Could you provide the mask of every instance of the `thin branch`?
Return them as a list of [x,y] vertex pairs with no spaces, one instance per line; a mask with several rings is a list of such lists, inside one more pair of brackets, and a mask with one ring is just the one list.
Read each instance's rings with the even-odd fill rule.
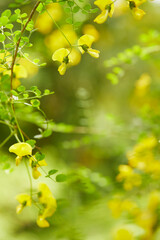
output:
[[[12,63],[11,68],[11,91],[13,88],[12,89],[13,75],[13,70],[17,56],[18,52],[18,50],[22,36],[28,24],[31,20],[36,10],[40,3],[40,1],[38,1],[35,5],[31,12],[29,17],[22,30],[21,31],[21,35],[18,41],[17,41],[15,53],[14,54]],[[12,99],[12,95],[11,93],[11,97]]]

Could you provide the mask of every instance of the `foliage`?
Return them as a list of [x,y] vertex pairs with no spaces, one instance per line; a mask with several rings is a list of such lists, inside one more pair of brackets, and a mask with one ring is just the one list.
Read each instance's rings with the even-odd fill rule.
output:
[[[21,193],[16,195],[16,199],[19,204],[16,208],[16,213],[31,211],[31,216],[37,215],[37,228],[34,224],[36,219],[30,221],[30,213],[25,212],[30,224],[29,228],[30,233],[34,230],[37,235],[43,238],[43,234],[56,239],[102,239],[127,240],[140,239],[144,240],[159,239],[160,233],[159,221],[160,217],[159,208],[160,204],[159,179],[160,171],[159,150],[158,141],[160,132],[159,127],[159,73],[157,66],[159,62],[159,48],[160,34],[158,30],[148,28],[145,33],[138,32],[139,40],[129,42],[129,46],[112,49],[106,60],[106,50],[104,32],[105,27],[112,28],[121,17],[125,19],[130,18],[131,24],[125,23],[124,27],[131,31],[133,26],[139,23],[152,14],[152,8],[149,2],[139,0],[129,1],[98,0],[94,2],[87,0],[50,0],[31,1],[14,0],[1,12],[0,21],[0,123],[2,127],[0,168],[7,174],[17,172],[18,181],[25,177],[22,163],[26,169],[29,181],[29,187],[22,186]],[[100,88],[103,93],[103,85],[107,84],[112,92],[117,91],[119,106],[123,114],[116,115],[113,110],[102,115],[95,108],[91,92],[86,87],[91,72],[93,80],[91,85],[95,90],[96,97]],[[62,121],[54,121],[48,118],[46,113],[50,109],[56,112],[62,105],[58,102],[63,101],[64,95],[71,98],[68,112],[66,112],[64,100],[64,116]],[[56,78],[63,78],[65,83],[65,75],[69,76],[67,85],[65,85],[63,94],[58,97],[57,91],[53,91],[53,85],[48,85],[50,78],[56,82]],[[70,96],[70,87],[74,87],[79,76],[86,83],[74,92],[74,98]],[[99,81],[101,76],[96,66],[102,67],[108,82]],[[131,91],[126,111],[124,104],[125,91]],[[50,75],[50,71],[57,63],[60,76],[54,72],[54,76]],[[56,106],[52,109],[52,98],[58,98]],[[77,71],[79,65],[80,70],[74,77],[74,85],[72,79],[72,72]],[[43,81],[42,85],[33,80],[40,80],[42,75]],[[15,154],[15,167],[10,159]],[[90,222],[94,222],[92,234],[90,230]],[[110,95],[109,102],[112,110],[113,103]],[[71,123],[67,124],[67,118],[74,119]],[[27,83],[26,79],[34,81],[34,84]],[[115,30],[115,40],[118,32],[124,30]],[[38,227],[48,229],[39,232]],[[132,87],[133,78],[137,80]],[[124,90],[120,87],[125,84]],[[50,190],[54,191],[55,198]],[[38,181],[43,178],[43,183]],[[142,11],[143,6],[147,9]]]

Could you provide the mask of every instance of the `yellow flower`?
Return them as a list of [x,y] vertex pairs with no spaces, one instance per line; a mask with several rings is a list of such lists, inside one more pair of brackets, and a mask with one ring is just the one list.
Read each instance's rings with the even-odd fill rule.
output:
[[147,93],[149,89],[149,87],[151,83],[151,78],[147,73],[143,73],[137,81],[136,80],[135,87],[135,94],[139,97],[144,97]]
[[87,34],[93,36],[94,38],[95,43],[97,40],[98,42],[99,37],[99,33],[95,27],[93,25],[89,24],[85,24],[82,30],[83,32],[83,34]]
[[69,66],[74,66],[78,64],[79,64],[79,63],[81,60],[81,56],[80,52],[76,49],[73,48],[71,52],[70,53],[69,57],[70,61],[68,65]]
[[45,38],[45,45],[53,52],[57,50],[57,49],[64,48],[70,48],[69,41],[71,45],[74,45],[76,42],[78,38],[76,33],[73,28],[73,26],[66,24],[61,27],[61,29],[68,40],[67,42],[66,40],[59,29],[55,30],[49,35]]
[[45,228],[50,226],[48,221],[44,219],[42,215],[39,215],[37,219],[37,225],[42,228]]
[[12,145],[11,147],[10,145],[9,152],[12,152],[16,154],[17,155],[16,160],[16,165],[20,165],[19,164],[23,156],[32,155],[32,148],[28,143],[22,142],[21,143],[17,143]]
[[57,205],[56,200],[53,196],[50,190],[46,184],[42,183],[40,184],[39,185],[39,194],[38,192],[39,203],[41,203],[44,208],[40,213],[37,220],[37,225],[40,227],[49,227],[49,224],[47,220],[46,219],[47,217],[51,217],[54,213],[56,211]]
[[109,17],[107,16],[112,17],[114,10],[114,3],[110,0],[97,0],[93,3],[100,8],[101,12],[94,20],[94,22],[99,23],[97,24],[101,24],[104,23],[107,19]]
[[[20,83],[19,78],[27,78],[28,75],[25,67],[21,65],[15,65],[13,71],[13,81],[12,86],[15,90],[21,83],[21,81]],[[3,73],[10,75],[11,75],[11,71],[9,70],[8,70]]]
[[133,233],[129,231],[130,230],[123,228],[119,228],[121,229],[118,229],[114,237],[114,240],[134,240]]
[[139,174],[135,173],[133,169],[130,166],[126,165],[120,165],[119,168],[119,172],[120,172],[117,176],[116,180],[117,179],[118,182],[124,181],[124,184],[123,185],[125,190],[130,190],[135,186],[140,186],[141,184],[141,176]]
[[[39,16],[36,22],[35,26],[38,30],[40,32],[43,34],[47,34],[50,33],[53,27],[54,22],[53,21],[54,18],[54,21],[59,21],[61,19],[62,15],[62,9],[59,3],[52,3],[47,5],[47,10],[49,13],[49,14],[45,11],[44,13]],[[50,13],[50,17],[49,15]]]
[[83,55],[86,52],[92,56],[92,57],[97,58],[99,57],[99,53],[101,53],[99,51],[91,48],[91,46],[94,41],[94,37],[90,35],[86,34],[82,36],[81,36],[78,41],[79,50],[80,50]]
[[56,50],[52,56],[52,60],[55,61],[59,61],[61,64],[58,69],[58,70],[60,74],[60,75],[64,75],[66,71],[67,67],[67,65],[70,61],[71,63],[70,54],[69,56],[70,52],[68,49],[64,48],[59,48],[61,49]]
[[152,191],[149,196],[148,209],[151,211],[156,211],[158,206],[159,206],[160,202],[160,192],[155,190],[156,191]]
[[112,213],[112,216],[115,218],[119,218],[122,212],[121,205],[121,200],[118,198],[114,198],[116,199],[113,199],[108,202],[108,206]]
[[132,11],[133,16],[138,20],[141,20],[144,15],[146,14],[143,10],[136,7],[136,9],[135,7]]
[[19,62],[20,65],[24,67],[25,67],[26,71],[28,76],[31,77],[35,75],[38,71],[38,67],[34,64],[25,58],[21,58]]
[[20,203],[16,208],[16,212],[17,214],[21,213],[21,212],[25,206],[31,206],[31,201],[32,203],[31,197],[27,194],[20,194],[16,196],[16,200]]
[[129,6],[131,10],[133,15],[135,18],[135,19],[140,20],[141,20],[144,15],[147,14],[141,9],[137,7],[142,3],[138,2],[137,3],[134,1],[129,1]]
[[38,167],[45,166],[47,166],[47,164],[45,160],[37,161],[38,160],[34,157],[36,156],[33,156],[29,159],[30,165],[32,168],[32,175],[34,179],[38,179],[41,174],[38,170]]
[[112,216],[115,218],[119,218],[122,213],[123,212],[127,212],[133,215],[134,217],[139,211],[139,210],[136,204],[136,203],[129,199],[121,200],[120,197],[115,197],[115,198],[111,200],[108,202],[108,206],[112,213]]

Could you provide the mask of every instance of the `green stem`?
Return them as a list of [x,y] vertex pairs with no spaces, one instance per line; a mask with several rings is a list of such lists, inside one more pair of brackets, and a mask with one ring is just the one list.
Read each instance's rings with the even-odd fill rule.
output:
[[12,124],[7,123],[4,121],[0,120],[0,124],[3,124],[9,127],[14,128],[14,126],[10,125]]
[[15,134],[15,132],[11,132],[9,136],[0,144],[0,148],[5,145],[10,138]]
[[57,23],[53,18],[49,12],[48,11],[46,7],[44,6],[46,10],[46,11],[54,23],[61,33],[66,40],[72,49],[72,45],[62,30]]
[[23,134],[22,133],[21,129],[16,116],[14,106],[12,102],[11,105],[11,106],[14,118],[15,118],[15,121],[19,132],[23,142],[25,141],[24,138]]
[[32,184],[32,180],[31,176],[27,163],[26,158],[25,160],[25,164],[27,171],[29,179],[30,185],[30,195],[32,200],[32,196],[33,192],[32,194],[33,190],[32,192],[33,189]]

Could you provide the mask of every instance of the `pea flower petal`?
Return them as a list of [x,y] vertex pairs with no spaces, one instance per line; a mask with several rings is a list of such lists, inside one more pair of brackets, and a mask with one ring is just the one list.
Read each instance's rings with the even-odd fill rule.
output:
[[9,152],[12,152],[16,154],[17,156],[22,157],[28,155],[32,155],[32,149],[31,145],[27,144],[29,143],[22,142],[21,143],[17,143],[12,145],[9,149]]

